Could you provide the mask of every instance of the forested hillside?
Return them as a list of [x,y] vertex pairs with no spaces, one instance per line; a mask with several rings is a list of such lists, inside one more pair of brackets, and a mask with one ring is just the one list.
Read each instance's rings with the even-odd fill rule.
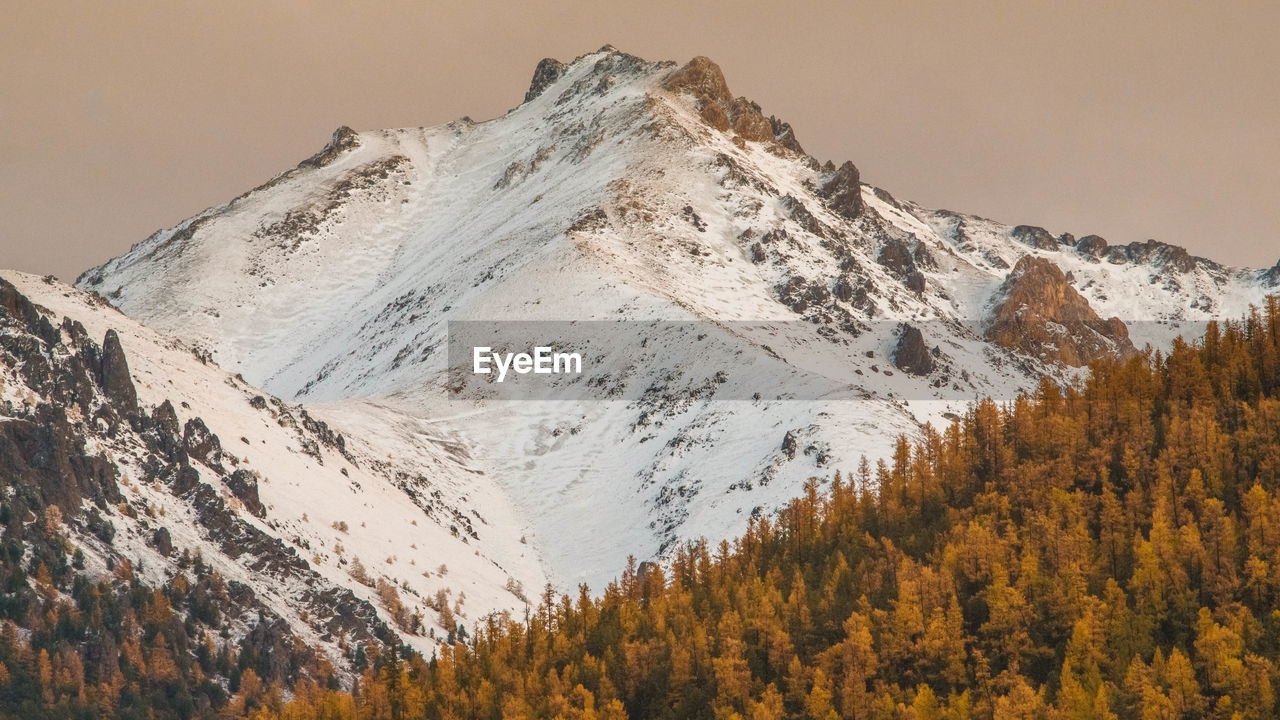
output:
[[[681,552],[670,568],[632,567],[603,592],[544,598],[525,618],[492,617],[471,630],[473,636],[432,658],[386,653],[373,657],[350,693],[318,686],[301,673],[291,689],[241,679],[227,706],[206,713],[258,718],[1057,718],[1273,718],[1280,651],[1280,301],[1238,322],[1210,326],[1201,343],[1176,343],[1169,354],[1096,364],[1085,386],[1063,390],[1046,380],[1035,394],[1003,407],[983,401],[949,427],[901,440],[891,461],[807,484],[806,493],[774,518],[759,518],[734,545],[696,546]],[[59,614],[50,608],[44,630],[19,639],[11,629],[0,637],[0,695],[11,715],[20,702],[67,705],[82,688],[84,642],[60,632]],[[142,651],[124,654],[124,682],[143,683],[158,672]],[[6,547],[14,549],[12,518],[5,531]],[[159,640],[145,639],[152,658]]]

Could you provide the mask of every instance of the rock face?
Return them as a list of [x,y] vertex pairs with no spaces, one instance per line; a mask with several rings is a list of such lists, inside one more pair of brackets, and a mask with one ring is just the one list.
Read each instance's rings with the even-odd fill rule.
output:
[[1076,243],[1075,247],[1078,252],[1092,256],[1096,258],[1100,258],[1106,253],[1108,246],[1107,241],[1100,236],[1091,234],[1080,238]]
[[183,444],[188,456],[219,472],[224,472],[222,464],[222,449],[220,440],[217,435],[212,433],[201,418],[195,417],[186,422],[183,432]]
[[1190,255],[1186,249],[1182,247],[1150,239],[1142,243],[1134,242],[1125,247],[1126,253],[1130,261],[1141,263],[1157,264],[1178,273],[1188,273],[1194,270],[1198,262],[1203,260]]
[[928,375],[935,367],[934,358],[924,340],[922,332],[914,326],[906,325],[899,337],[892,358],[894,366],[906,373],[919,376]]
[[835,212],[849,219],[854,219],[862,213],[863,207],[861,192],[860,174],[856,166],[851,161],[845,161],[823,185],[820,193],[827,201],[829,207]]
[[1026,245],[1044,250],[1058,250],[1058,243],[1052,235],[1045,229],[1041,227],[1028,225],[1018,225],[1012,229],[1012,237]]
[[[217,552],[232,560],[243,557],[266,586],[288,587],[308,613],[321,620],[320,632],[358,637],[362,643],[389,636],[373,605],[319,575],[293,548],[244,519],[214,487],[220,480],[243,504],[246,511],[262,519],[267,510],[258,494],[258,476],[245,468],[220,478],[234,458],[221,452],[219,439],[197,415],[181,426],[174,403],[165,399],[148,412],[148,404],[139,400],[122,343],[116,331],[107,331],[101,347],[90,337],[81,323],[67,316],[55,327],[49,320],[50,311],[34,303],[13,284],[0,277],[0,492],[5,512],[17,519],[39,515],[56,505],[68,535],[80,539],[76,544],[106,560],[125,558],[111,543],[122,533],[143,541],[166,559],[188,551]],[[274,612],[243,586],[245,594],[234,603],[238,610],[226,617],[227,629],[246,626],[240,619],[261,616],[276,623]],[[137,496],[139,488],[170,495],[174,502],[189,508],[191,515],[148,516],[138,512],[147,504]],[[341,448],[341,437],[304,413],[302,421],[310,436]],[[6,529],[8,540],[21,543],[23,522],[13,522]],[[175,524],[193,516],[195,534],[174,532]],[[134,492],[121,492],[125,474]],[[192,467],[192,458],[205,462],[209,469]]]
[[549,86],[559,79],[568,68],[567,65],[553,58],[544,58],[537,64],[529,89],[525,95],[524,102],[528,102],[539,96]]
[[335,130],[329,142],[316,154],[299,163],[299,168],[320,168],[329,164],[344,152],[353,149],[359,145],[358,135],[351,127],[343,125]]
[[704,122],[722,132],[732,132],[743,140],[768,143],[776,147],[803,154],[803,150],[796,139],[790,125],[771,116],[765,117],[760,106],[744,97],[734,98],[718,65],[705,56],[698,56],[673,72],[663,83],[664,89],[691,94],[698,100],[700,114]]
[[101,384],[108,399],[116,409],[127,416],[138,412],[138,399],[130,374],[127,361],[117,333],[113,330],[107,330],[103,344],[100,371]]
[[266,517],[266,509],[259,498],[258,485],[257,479],[252,472],[242,468],[236,471],[226,478],[225,482],[227,486],[237,498],[241,500],[247,510],[257,517],[262,518]]
[[1059,267],[1046,259],[1026,255],[1015,266],[997,292],[998,300],[988,321],[984,336],[991,342],[1041,360],[1080,367],[1102,358],[1129,356],[1136,352],[1129,338],[1127,327],[1117,318],[1101,319],[1085,299],[1072,287]]
[[[902,239],[892,238],[885,243],[877,257],[877,261],[899,279],[910,289],[918,295],[923,293],[926,287],[926,281],[922,272],[918,268],[915,255]],[[923,258],[928,261],[927,257]]]

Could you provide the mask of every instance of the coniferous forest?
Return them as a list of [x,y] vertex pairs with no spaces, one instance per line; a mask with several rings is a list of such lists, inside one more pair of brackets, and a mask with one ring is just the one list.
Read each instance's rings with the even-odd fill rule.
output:
[[980,401],[952,425],[900,440],[891,459],[809,482],[804,493],[776,516],[756,519],[734,544],[688,546],[667,566],[630,567],[608,588],[558,596],[548,590],[525,617],[488,617],[434,657],[362,647],[353,682],[301,647],[288,663],[267,662],[250,648],[214,650],[205,626],[229,598],[224,584],[197,564],[163,590],[145,589],[123,568],[96,584],[85,580],[61,549],[56,522],[33,522],[41,508],[5,512],[1,563],[0,718],[186,717],[367,719],[454,718],[956,718],[1275,718],[1280,660],[1280,304],[1273,300],[1241,321],[1210,325],[1202,340],[1132,359],[1094,364],[1088,381],[1065,390],[1046,380],[1035,393],[1005,406]]

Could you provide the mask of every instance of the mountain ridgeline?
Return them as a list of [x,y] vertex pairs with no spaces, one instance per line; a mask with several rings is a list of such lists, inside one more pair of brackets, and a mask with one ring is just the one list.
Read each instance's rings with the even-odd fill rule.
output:
[[[853,161],[819,161],[804,150],[803,133],[740,95],[713,61],[651,62],[608,47],[567,62],[541,61],[522,104],[484,123],[465,118],[438,127],[356,131],[341,127],[320,152],[261,186],[153,236],[77,280],[129,317],[207,351],[214,361],[272,396],[324,410],[325,421],[348,437],[374,440],[391,427],[425,424],[451,448],[452,461],[400,470],[459,490],[484,519],[509,508],[517,523],[506,546],[491,548],[504,568],[527,555],[558,587],[603,586],[631,556],[668,561],[675,546],[703,537],[716,541],[741,534],[750,516],[774,512],[798,492],[806,479],[891,453],[897,436],[958,413],[976,396],[1008,401],[1046,376],[1069,383],[1093,360],[1126,357],[1148,346],[1166,350],[1177,335],[1197,336],[1210,319],[1240,316],[1276,286],[1268,270],[1227,267],[1158,241],[1117,243],[920,206],[867,183]],[[673,365],[585,362],[584,372],[564,382],[566,404],[499,401],[450,383],[448,325],[453,322],[594,321],[599,347],[616,347],[654,321],[698,323],[694,336],[646,338],[645,354],[698,359]],[[787,388],[734,395],[732,388],[771,385],[754,373],[763,366],[806,374],[836,391],[796,403]],[[483,478],[496,485],[494,495],[461,491]],[[537,344],[572,346],[574,337],[552,333]],[[377,406],[384,420],[368,423],[366,409]],[[524,572],[525,587],[539,587],[537,573]],[[506,577],[491,593],[497,606]]]

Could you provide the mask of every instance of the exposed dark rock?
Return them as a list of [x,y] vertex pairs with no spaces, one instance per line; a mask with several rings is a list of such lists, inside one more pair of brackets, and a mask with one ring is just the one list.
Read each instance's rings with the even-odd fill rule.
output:
[[526,103],[541,95],[548,87],[556,82],[564,73],[569,66],[553,58],[544,58],[537,65],[529,88],[524,99]]
[[1091,234],[1082,237],[1076,242],[1075,247],[1080,253],[1092,256],[1096,258],[1101,258],[1107,250],[1108,246],[1107,241],[1098,235]]
[[185,494],[196,488],[200,481],[199,472],[184,462],[177,467],[173,475],[171,485],[173,493],[180,496]]
[[918,295],[922,295],[926,288],[926,279],[920,271],[914,270],[907,275],[903,282],[906,287],[914,292]]
[[350,127],[344,125],[337,128],[332,135],[330,140],[318,153],[299,163],[298,168],[317,168],[325,166],[331,163],[341,154],[359,145],[358,134]]
[[800,276],[793,276],[778,288],[779,297],[782,302],[796,312],[802,314],[811,307],[823,305],[830,300],[830,292],[824,285],[810,281]]
[[795,455],[796,455],[798,443],[796,438],[791,431],[787,431],[784,436],[781,448],[784,454],[790,459],[794,459]]
[[56,345],[61,339],[60,333],[36,308],[33,303],[10,283],[0,277],[0,317],[6,316],[17,322],[22,329],[50,345]]
[[835,281],[832,291],[835,297],[842,301],[849,302],[853,296],[854,292],[854,287],[846,277],[842,276]]
[[996,295],[999,299],[985,332],[986,338],[996,344],[1047,361],[1078,367],[1104,357],[1127,357],[1137,352],[1129,339],[1126,326],[1118,318],[1100,319],[1086,300],[1074,289],[1058,266],[1042,258],[1024,256],[1009,274]]
[[1058,250],[1058,244],[1054,237],[1042,227],[1026,225],[1017,225],[1011,232],[1012,237],[1022,243],[1035,248],[1045,250]]
[[862,214],[863,206],[861,191],[860,174],[855,165],[849,161],[845,161],[823,184],[819,194],[826,199],[828,207],[834,212],[851,220]]
[[231,491],[244,505],[247,510],[257,517],[262,518],[266,516],[266,509],[259,499],[257,479],[251,471],[241,468],[225,478],[226,485]]
[[156,408],[151,417],[153,423],[164,430],[168,435],[177,435],[180,431],[179,421],[177,417],[175,409],[170,401],[167,399]]
[[1129,254],[1126,247],[1120,246],[1114,246],[1107,249],[1104,254],[1105,259],[1112,264],[1118,265],[1122,265],[1126,263],[1130,260]]
[[212,469],[220,473],[224,472],[222,465],[222,448],[219,437],[209,430],[202,419],[195,416],[186,422],[183,432],[183,442],[185,450],[190,457],[203,463]]
[[705,223],[697,213],[692,206],[685,205],[681,211],[682,217],[692,225],[700,232],[705,232],[707,227]]
[[62,330],[67,336],[69,345],[77,346],[89,340],[87,331],[81,323],[68,317],[63,317]]
[[6,484],[25,487],[39,497],[44,505],[58,505],[67,516],[76,516],[80,511],[82,500],[90,500],[103,507],[120,500],[117,468],[105,456],[88,454],[86,448],[86,425],[69,422],[64,408],[43,403],[35,409],[30,418],[13,418],[0,424],[0,464]]
[[821,238],[825,238],[829,235],[826,226],[814,216],[802,202],[790,194],[786,194],[780,200],[782,207],[787,211],[788,215],[807,231]]
[[763,245],[760,242],[752,243],[751,250],[751,261],[756,264],[764,263],[767,258]]
[[935,367],[934,359],[927,346],[920,330],[914,326],[906,325],[899,336],[892,358],[894,366],[906,373],[919,376],[928,375]]
[[182,463],[187,461],[188,456],[182,436],[182,431],[175,411],[170,401],[166,400],[153,412],[150,419],[144,425],[146,435],[155,446],[158,452],[162,455],[171,463]]
[[[882,247],[876,261],[883,266],[904,283],[904,285],[917,294],[922,294],[926,287],[926,280],[916,263],[916,257],[921,252],[913,253],[904,241],[897,238],[889,238]],[[923,256],[931,263],[933,262],[927,251],[923,251]]]
[[1058,236],[1057,241],[1059,245],[1071,247],[1075,247],[1077,241],[1074,235],[1070,233],[1063,233]]
[[805,151],[796,138],[791,125],[771,115],[768,119],[776,142],[779,145],[800,155],[804,155]]
[[1193,271],[1199,262],[1209,262],[1191,255],[1182,247],[1150,239],[1143,243],[1136,242],[1128,244],[1125,249],[1128,257],[1132,262],[1141,263],[1156,264],[1179,273],[1188,273]]
[[126,358],[118,336],[115,330],[109,329],[106,333],[102,347],[100,377],[100,384],[108,400],[118,411],[127,416],[138,413],[138,403],[136,390],[133,384]]
[[881,188],[873,187],[872,192],[878,199],[895,208],[901,210],[902,206],[891,193]]
[[911,271],[915,270],[914,259],[905,242],[896,238],[891,238],[883,245],[877,258],[877,262],[899,277],[903,277]]
[[152,543],[156,550],[165,556],[171,555],[173,550],[172,542],[169,530],[165,527],[160,527],[153,533]]

